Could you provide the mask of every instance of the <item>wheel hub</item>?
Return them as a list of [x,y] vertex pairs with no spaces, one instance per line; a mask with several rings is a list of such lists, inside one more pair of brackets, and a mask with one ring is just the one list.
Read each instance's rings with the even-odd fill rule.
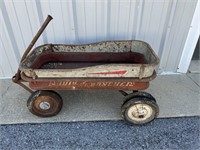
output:
[[128,117],[133,120],[141,121],[146,119],[150,117],[153,111],[151,107],[145,104],[137,104],[132,106],[131,106],[128,111]]
[[148,113],[147,110],[143,107],[141,107],[136,110],[138,111],[133,111],[132,114],[134,117],[142,118],[146,117],[144,116]]
[[50,103],[46,102],[41,102],[39,105],[40,109],[45,110],[51,109],[49,108],[51,107]]

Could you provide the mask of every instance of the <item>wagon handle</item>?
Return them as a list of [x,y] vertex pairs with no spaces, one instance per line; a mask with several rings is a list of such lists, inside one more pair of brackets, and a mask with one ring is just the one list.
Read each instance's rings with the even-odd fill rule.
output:
[[[40,28],[37,33],[34,37],[29,45],[25,51],[20,61],[20,63],[23,61],[31,50],[34,45],[38,39],[45,29],[46,27],[53,18],[52,16],[48,15],[46,19]],[[19,81],[20,77],[20,71],[18,67],[17,73],[13,76],[12,80],[13,78],[13,82],[17,83]]]
[[45,29],[46,27],[53,18],[52,16],[48,15],[45,21],[42,25],[33,39],[25,51],[22,57],[20,62],[22,62],[26,57],[31,50],[34,45],[38,39]]

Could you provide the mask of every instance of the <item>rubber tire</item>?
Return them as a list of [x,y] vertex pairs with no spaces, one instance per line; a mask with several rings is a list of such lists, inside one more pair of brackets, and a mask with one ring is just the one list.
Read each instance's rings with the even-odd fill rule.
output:
[[[44,90],[43,91],[39,90],[34,92],[30,95],[30,96],[27,102],[27,106],[29,111],[33,114],[40,117],[49,117],[57,115],[61,110],[62,109],[63,101],[60,95],[54,91],[50,91]],[[34,109],[34,104],[33,106],[35,100],[39,97],[42,96],[49,96],[52,95],[54,99],[57,104],[57,108],[55,109],[56,110],[50,113],[40,113],[36,111],[35,110],[36,106]]]
[[[158,116],[159,112],[159,108],[155,100],[155,98],[149,97],[144,97],[132,95],[132,92],[131,95],[128,95],[127,98],[126,102],[123,104],[121,108],[122,114],[123,119],[128,123],[132,125],[141,125],[146,124],[152,121]],[[151,107],[153,111],[153,112],[150,117],[145,120],[141,121],[131,120],[133,119],[129,118],[127,112],[128,114],[129,107],[130,109],[133,105],[137,105],[135,104],[145,104]],[[132,97],[131,99],[129,98]]]
[[140,98],[147,98],[151,99],[156,102],[156,100],[150,93],[138,91],[139,92],[134,92],[129,94],[126,96],[125,97],[123,100],[123,101],[122,105],[128,101],[133,98],[137,98],[135,97]]

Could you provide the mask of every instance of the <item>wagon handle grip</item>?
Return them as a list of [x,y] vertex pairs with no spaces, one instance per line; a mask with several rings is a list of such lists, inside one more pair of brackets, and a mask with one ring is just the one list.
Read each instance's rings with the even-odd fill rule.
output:
[[[36,42],[45,29],[46,27],[53,18],[52,16],[48,15],[46,19],[40,28],[37,33],[34,37],[29,45],[22,56],[21,61],[20,59],[20,63],[24,60],[29,53]],[[20,78],[20,71],[18,67],[18,70],[16,74],[15,75],[14,77],[13,75],[13,82],[17,83]]]

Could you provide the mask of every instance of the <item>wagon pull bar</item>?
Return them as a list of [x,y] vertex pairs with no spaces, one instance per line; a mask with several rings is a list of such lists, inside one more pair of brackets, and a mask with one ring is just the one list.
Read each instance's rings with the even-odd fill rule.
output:
[[[46,19],[40,28],[37,33],[34,37],[29,45],[25,51],[20,61],[20,63],[23,61],[31,50],[34,45],[38,39],[45,29],[46,27],[53,18],[52,16],[48,15]],[[20,71],[18,67],[17,73],[13,77],[13,79],[12,77],[13,82],[17,83],[20,79]]]
[[45,21],[42,25],[33,39],[25,51],[22,57],[20,62],[22,62],[26,57],[31,50],[34,45],[38,39],[45,29],[46,27],[53,18],[52,16],[48,15]]

